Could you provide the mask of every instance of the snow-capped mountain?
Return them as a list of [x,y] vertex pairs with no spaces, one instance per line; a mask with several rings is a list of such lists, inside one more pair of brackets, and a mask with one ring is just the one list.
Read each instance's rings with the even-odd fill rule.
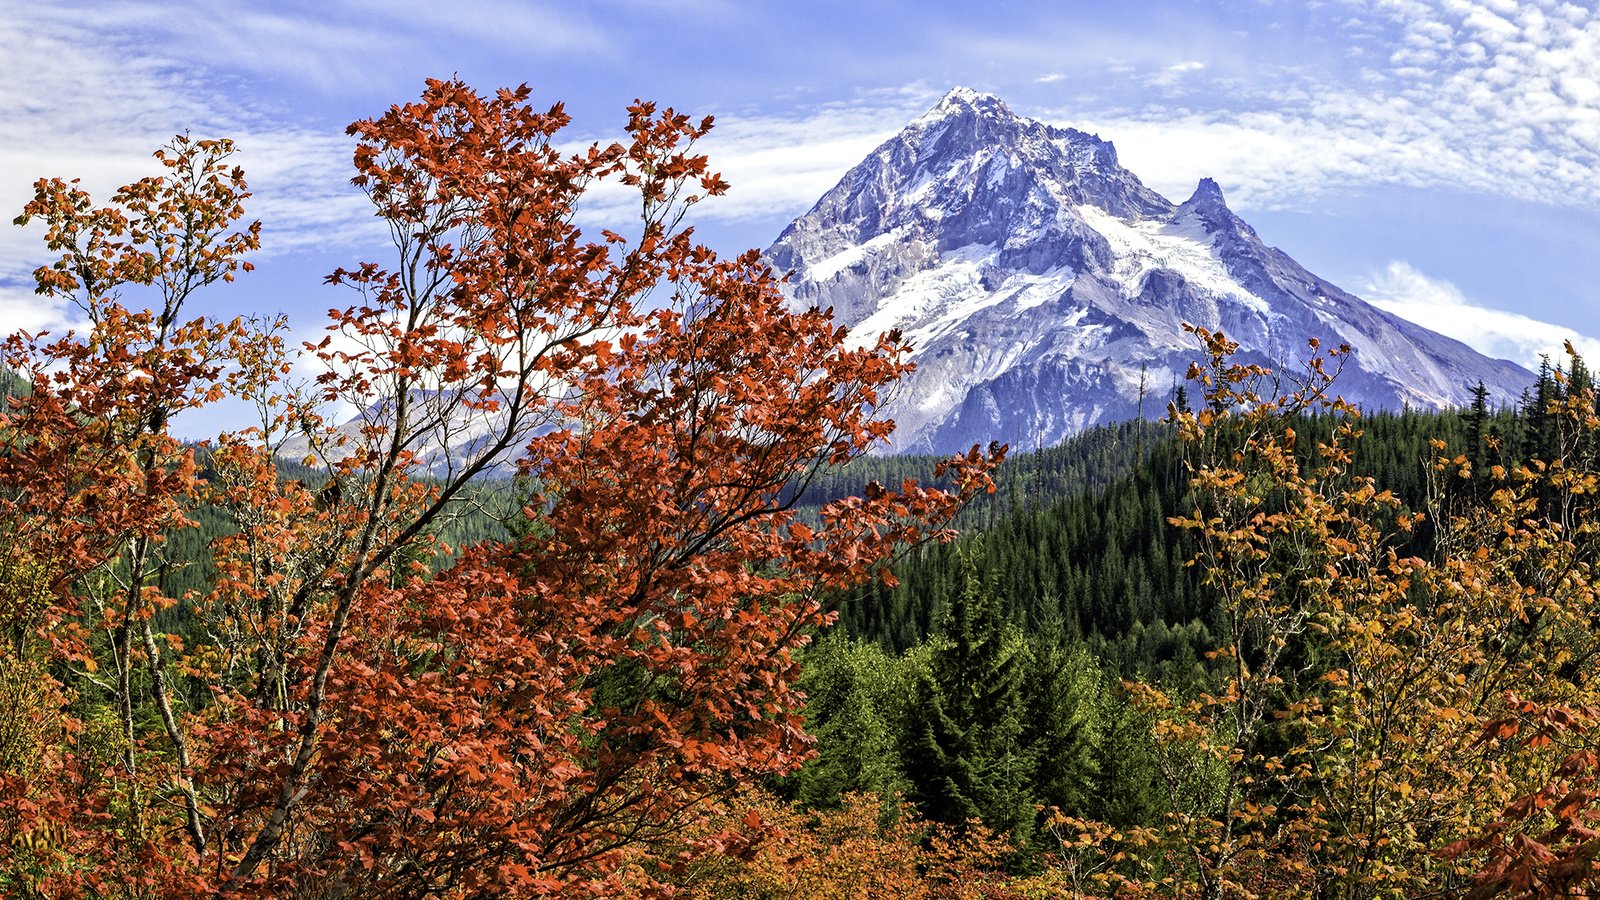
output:
[[948,452],[997,438],[1021,449],[1050,444],[1096,423],[1130,418],[1142,412],[1158,416],[1200,348],[1183,323],[1225,330],[1248,360],[1279,366],[1303,359],[1308,336],[1355,350],[1337,386],[1344,398],[1372,407],[1438,407],[1467,403],[1470,387],[1482,380],[1497,400],[1509,401],[1534,379],[1530,372],[1385,312],[1309,272],[1284,253],[1263,243],[1252,228],[1228,209],[1217,183],[1204,178],[1189,199],[1176,205],[1145,186],[1118,162],[1113,144],[1092,135],[1014,115],[997,97],[959,88],[856,166],[807,213],[790,224],[765,255],[777,270],[794,272],[787,290],[794,305],[830,307],[858,343],[897,327],[911,340],[917,365],[885,412],[898,422],[893,452]]

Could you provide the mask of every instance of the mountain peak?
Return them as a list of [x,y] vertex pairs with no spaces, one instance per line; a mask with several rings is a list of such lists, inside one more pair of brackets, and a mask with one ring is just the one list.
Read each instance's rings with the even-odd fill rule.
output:
[[981,115],[998,115],[1008,117],[1012,116],[1011,110],[998,96],[963,86],[956,86],[951,89],[924,115],[923,119],[936,119],[967,113],[975,113]]
[[1188,203],[1192,205],[1203,203],[1213,204],[1226,207],[1226,204],[1222,190],[1215,180],[1209,177],[1202,177]]
[[782,233],[766,254],[776,268],[795,272],[785,291],[796,307],[831,308],[854,342],[866,344],[884,331],[898,330],[910,341],[916,366],[888,411],[898,423],[897,451],[946,453],[995,438],[1027,445],[1052,443],[1087,426],[1142,414],[1147,386],[1181,382],[1196,351],[1185,322],[1227,332],[1250,362],[1276,367],[1300,360],[1308,335],[1351,345],[1355,352],[1340,387],[1346,399],[1377,407],[1438,406],[1466,402],[1466,383],[1517,385],[1532,379],[1526,372],[1368,306],[1268,246],[1229,208],[1215,179],[1201,179],[1190,198],[1179,206],[1155,193],[1118,162],[1113,146],[1096,135],[1015,114],[994,95],[959,86],[945,94],[930,111],[878,147]]
[[958,100],[970,102],[982,98],[997,100],[998,98],[994,95],[961,85],[952,87],[942,98],[941,103],[946,103]]
[[1239,236],[1256,237],[1253,228],[1237,216],[1227,205],[1222,190],[1214,179],[1206,177],[1201,179],[1191,197],[1178,207],[1176,214],[1180,218],[1187,214],[1193,216],[1205,224],[1209,232],[1226,232]]
[[1201,179],[1191,196],[1179,206],[1180,215],[1184,212],[1194,213],[1204,220],[1219,224],[1225,223],[1237,218],[1227,206],[1221,187],[1212,178],[1206,177]]

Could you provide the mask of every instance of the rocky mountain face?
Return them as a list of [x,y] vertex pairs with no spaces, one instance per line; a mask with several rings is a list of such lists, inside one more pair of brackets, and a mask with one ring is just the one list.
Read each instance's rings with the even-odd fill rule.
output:
[[885,411],[899,423],[891,452],[950,452],[998,438],[1021,450],[1050,445],[1095,423],[1160,414],[1200,347],[1183,323],[1223,330],[1241,344],[1241,358],[1280,367],[1303,360],[1309,336],[1355,350],[1337,385],[1345,399],[1370,407],[1463,405],[1480,379],[1498,401],[1508,402],[1533,380],[1532,373],[1373,307],[1312,273],[1267,244],[1227,206],[1218,184],[1203,178],[1190,198],[1176,205],[1148,188],[1119,163],[1111,142],[1015,115],[997,97],[959,88],[856,166],[807,213],[790,224],[765,255],[777,270],[794,272],[788,291],[794,305],[831,307],[857,343],[898,327],[912,342],[917,368]]

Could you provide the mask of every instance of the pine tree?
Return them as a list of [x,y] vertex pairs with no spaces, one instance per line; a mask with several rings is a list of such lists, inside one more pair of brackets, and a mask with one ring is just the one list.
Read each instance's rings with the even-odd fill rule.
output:
[[1488,389],[1483,381],[1479,380],[1470,390],[1472,400],[1464,417],[1467,428],[1466,455],[1472,466],[1474,487],[1479,488],[1485,485],[1491,458],[1488,442]]
[[1527,423],[1525,457],[1531,460],[1552,460],[1558,452],[1554,418],[1549,413],[1549,404],[1560,398],[1560,386],[1555,376],[1557,370],[1552,369],[1548,357],[1543,357],[1533,391],[1522,411]]
[[1577,352],[1573,351],[1568,353],[1569,361],[1566,389],[1568,396],[1588,391],[1594,387],[1594,380],[1583,359]]
[[822,642],[807,655],[800,685],[807,695],[807,731],[815,737],[816,756],[792,779],[791,787],[796,798],[806,807],[838,807],[841,794],[855,792],[891,797],[903,789],[894,762],[894,738],[890,723],[895,697],[905,694],[898,674],[905,666],[877,646],[836,637]]
[[1029,641],[1027,674],[1021,690],[1025,716],[1021,738],[1030,760],[1030,783],[1037,801],[1047,808],[1054,807],[1072,816],[1087,815],[1096,791],[1096,744],[1100,736],[1094,701],[1100,689],[1100,666],[1082,649],[1069,650],[1047,631]]
[[[1582,357],[1569,343],[1567,349],[1569,364],[1569,369],[1563,392],[1562,399],[1576,398],[1590,394],[1595,387],[1594,378]],[[1572,458],[1569,463],[1587,467],[1595,460],[1597,453],[1595,435],[1582,429],[1573,429],[1570,435],[1569,452]]]
[[1090,811],[1092,817],[1119,827],[1158,823],[1167,805],[1152,751],[1149,720],[1146,715],[1127,703],[1119,688],[1111,688],[1102,692],[1099,701],[1103,732],[1095,745],[1093,760],[1094,789]]
[[1186,385],[1179,383],[1174,390],[1172,402],[1177,411],[1181,413],[1192,411],[1190,405]]
[[930,645],[927,665],[920,673],[903,721],[900,737],[900,757],[908,785],[907,795],[929,819],[959,825],[975,817],[991,828],[1025,839],[1032,828],[1034,799],[1027,788],[1031,764],[1021,742],[1023,706],[1020,688],[1024,645],[1013,629],[1005,625],[991,584],[981,584],[971,557],[963,555],[960,560],[962,587],[953,595]]

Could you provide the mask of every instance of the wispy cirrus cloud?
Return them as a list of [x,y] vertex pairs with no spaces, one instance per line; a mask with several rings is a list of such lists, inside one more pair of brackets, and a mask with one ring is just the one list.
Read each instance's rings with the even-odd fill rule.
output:
[[[117,187],[160,170],[150,154],[177,133],[234,138],[254,192],[245,212],[266,222],[263,252],[267,255],[347,244],[364,244],[379,236],[365,199],[348,184],[351,143],[337,128],[271,114],[230,93],[225,81],[189,59],[174,58],[133,38],[140,15],[128,20],[71,14],[70,8],[37,5],[0,21],[0,57],[8,61],[0,97],[0,120],[7,123],[7,139],[0,143],[0,207],[8,221],[33,195],[32,182],[39,177],[78,178],[96,200],[103,203]],[[35,229],[0,228],[0,288],[7,289],[0,308],[0,327],[37,319],[40,311],[17,298],[27,294],[31,269],[47,260]]]
[[601,11],[530,0],[476,0],[472,3],[444,5],[423,0],[353,0],[333,5],[302,0],[284,0],[268,4],[237,0],[55,0],[48,10],[28,10],[22,20],[48,15],[52,27],[65,23],[94,32],[96,47],[122,43],[168,52],[185,67],[223,73],[251,73],[278,81],[280,86],[305,85],[334,94],[361,88],[382,88],[398,76],[409,78],[419,66],[446,73],[463,62],[451,49],[466,44],[480,53],[508,53],[614,61],[619,52]]

